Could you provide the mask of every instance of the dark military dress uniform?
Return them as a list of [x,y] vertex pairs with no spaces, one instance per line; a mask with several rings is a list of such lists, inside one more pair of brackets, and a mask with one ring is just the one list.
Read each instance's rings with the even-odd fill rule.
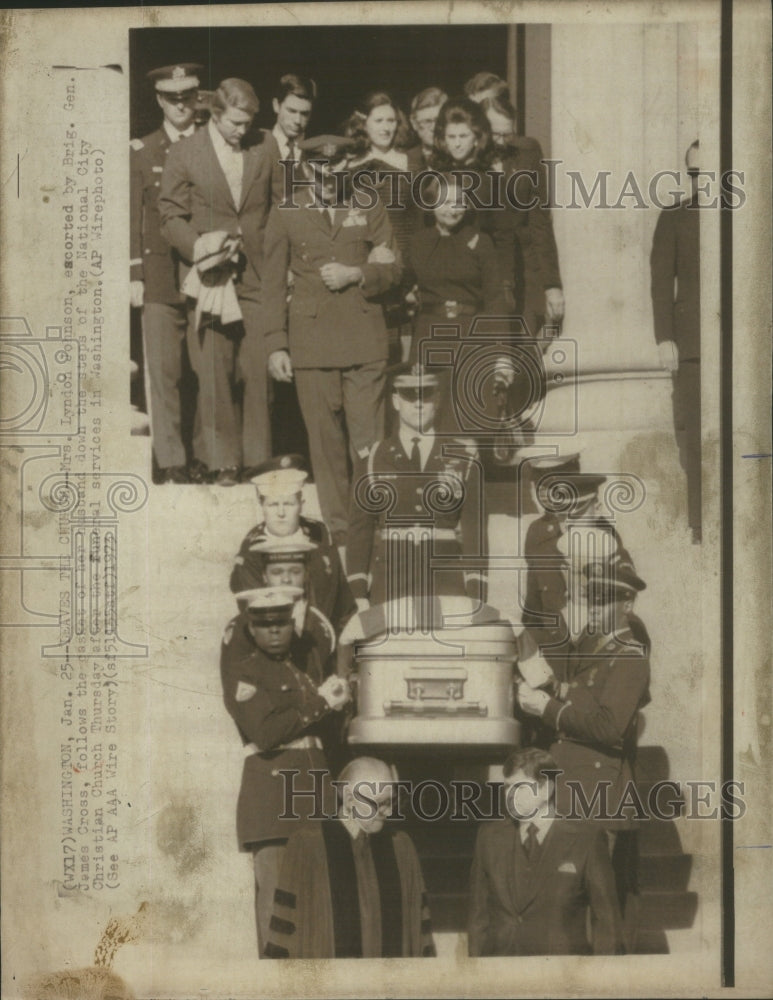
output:
[[254,853],[256,889],[255,903],[259,950],[265,945],[275,883],[281,862],[281,852],[289,836],[313,815],[332,814],[336,807],[323,740],[336,721],[326,699],[316,691],[323,678],[319,660],[325,659],[325,648],[310,651],[308,635],[294,636],[288,656],[274,659],[258,648],[248,630],[245,611],[229,622],[223,637],[220,664],[225,706],[235,722],[244,746],[245,757],[237,809],[237,833],[240,849]]
[[[327,765],[322,746],[326,720],[332,713],[325,698],[316,692],[323,679],[316,657],[300,656],[296,636],[286,659],[274,660],[258,648],[247,630],[247,616],[241,613],[231,621],[225,631],[221,648],[221,677],[226,708],[234,720],[245,747],[245,760],[237,812],[237,833],[241,849],[264,841],[289,837],[298,821],[279,819],[285,808],[285,783],[280,772],[289,769],[298,770],[292,784],[295,789],[311,789],[316,787],[310,772],[315,769],[326,771]],[[314,811],[315,802],[309,795],[294,800],[295,811],[304,819]],[[318,780],[318,810],[322,809],[322,781]],[[308,672],[295,665],[305,660]]]
[[589,804],[599,789],[605,809],[599,804],[593,805],[591,814],[601,826],[615,835],[612,858],[619,904],[624,918],[624,941],[629,952],[635,949],[638,913],[638,822],[641,818],[634,788],[638,713],[650,700],[649,643],[642,622],[632,617],[612,635],[583,635],[568,660],[565,685],[560,699],[551,698],[541,720],[555,732],[550,751],[561,773],[557,782],[557,805],[559,812],[571,810],[572,802],[567,781],[577,782]]
[[186,299],[179,289],[179,255],[162,236],[157,202],[161,178],[168,153],[173,143],[166,130],[162,127],[143,138],[132,140],[130,158],[130,280],[144,282],[143,327],[145,356],[150,388],[150,409],[154,453],[160,470],[186,466],[186,456],[181,434],[180,382],[182,375],[183,347],[187,325]]
[[655,229],[651,254],[651,288],[655,338],[657,342],[674,341],[678,349],[678,368],[673,377],[673,415],[681,464],[687,477],[688,501],[688,520],[697,541],[701,534],[701,416],[700,371],[700,229],[699,208],[696,197],[661,212]]
[[[308,559],[309,595],[310,603],[315,606],[329,619],[338,635],[357,608],[344,573],[337,547],[333,544],[328,529],[322,522],[301,516],[299,529],[307,539],[316,545],[317,549],[311,552]],[[268,536],[264,521],[253,528],[245,537],[235,558],[230,580],[230,588],[233,593],[264,586],[262,555],[250,549]]]
[[376,443],[355,476],[347,551],[348,580],[355,598],[369,597],[372,604],[410,595],[466,595],[485,602],[486,578],[486,523],[482,500],[482,473],[473,442],[436,436],[423,471],[414,469],[396,431],[390,438]]
[[[524,546],[524,553],[527,564],[526,597],[522,604],[522,620],[535,644],[558,676],[562,675],[563,665],[570,648],[569,626],[565,617],[569,596],[566,556],[559,550],[558,543],[564,531],[559,520],[553,512],[547,512],[529,525]],[[627,555],[620,536],[611,523],[603,519],[597,519],[590,525],[584,520],[582,526],[592,526],[609,533],[611,549]]]

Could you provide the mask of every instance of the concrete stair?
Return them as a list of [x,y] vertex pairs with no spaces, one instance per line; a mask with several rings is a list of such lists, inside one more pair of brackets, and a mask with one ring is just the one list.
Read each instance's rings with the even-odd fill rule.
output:
[[[673,820],[651,819],[641,824],[639,840],[640,919],[636,952],[642,954],[669,954],[668,931],[692,928],[698,908],[698,894],[689,889],[693,857],[683,852],[676,824]],[[477,829],[475,821],[453,822],[446,820],[428,823],[409,816],[406,825],[419,854],[430,903],[434,931],[463,933],[467,922],[469,877]],[[653,783],[668,778],[668,758],[662,747],[641,747],[637,759],[637,787],[644,800]],[[437,780],[447,780],[454,768],[447,766],[445,775],[434,774]]]

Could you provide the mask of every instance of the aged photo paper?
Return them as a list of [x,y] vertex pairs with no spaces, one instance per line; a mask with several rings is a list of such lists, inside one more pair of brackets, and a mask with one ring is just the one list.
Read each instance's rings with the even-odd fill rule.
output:
[[[430,2],[5,10],[1,16],[0,279],[0,703],[2,715],[2,998],[148,998],[584,996],[770,996],[773,991],[771,648],[771,12],[758,0]],[[465,850],[446,848],[447,817],[412,828],[431,912],[433,947],[425,957],[262,960],[256,942],[253,857],[237,841],[235,820],[246,750],[226,709],[219,665],[224,631],[238,609],[228,582],[243,538],[263,518],[250,480],[176,482],[163,468],[192,463],[162,460],[148,353],[149,264],[145,268],[145,302],[132,305],[134,266],[152,251],[130,248],[130,158],[162,123],[158,82],[188,80],[210,97],[224,78],[246,79],[261,103],[253,124],[271,130],[276,82],[288,71],[310,76],[319,88],[306,136],[336,136],[366,90],[387,90],[406,114],[416,93],[436,85],[455,99],[475,74],[489,72],[506,82],[522,134],[541,149],[560,270],[563,315],[539,327],[546,388],[519,456],[534,461],[579,454],[583,472],[605,477],[599,501],[645,586],[635,604],[651,640],[649,688],[638,719],[638,788],[644,799],[672,812],[642,822],[638,840],[638,939],[626,954],[469,955],[467,929],[470,868],[477,820],[465,813]],[[408,715],[399,751],[366,733],[361,746],[411,779],[501,778],[514,713],[508,709],[489,757],[472,745],[491,719],[493,695],[482,685],[477,720],[459,714],[455,752],[434,743],[432,721],[398,700],[425,698],[417,672],[385,706],[383,733],[401,711]],[[486,481],[486,604],[519,631],[528,574],[524,538],[541,511],[516,473]],[[691,354],[657,331],[656,275],[678,252],[662,239],[672,205],[693,196],[700,206],[693,275],[700,289]],[[275,382],[274,455],[307,447],[298,404],[283,424],[280,382]],[[321,518],[319,453],[312,479],[303,486],[303,516]],[[462,698],[454,677],[474,688],[476,663],[456,663],[444,699]],[[683,458],[685,425],[695,428],[698,456]],[[172,204],[159,165],[148,181]],[[240,680],[234,703],[248,703],[256,689]],[[290,330],[296,384],[306,378]],[[364,729],[354,704],[349,745]],[[445,301],[446,318],[459,322],[458,302]],[[355,209],[344,225],[365,225]],[[388,254],[365,269],[394,264]],[[209,462],[213,474],[234,463]]]

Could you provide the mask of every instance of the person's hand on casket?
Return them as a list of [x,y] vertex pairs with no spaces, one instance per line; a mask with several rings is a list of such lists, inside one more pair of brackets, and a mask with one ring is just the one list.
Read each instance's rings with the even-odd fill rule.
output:
[[335,674],[327,678],[318,688],[318,692],[327,702],[331,709],[336,710],[340,710],[351,698],[351,692],[348,682],[343,678]]
[[526,683],[522,681],[517,686],[516,694],[519,706],[525,713],[533,716],[540,717],[544,714],[545,709],[550,701],[550,697],[546,691],[533,688]]

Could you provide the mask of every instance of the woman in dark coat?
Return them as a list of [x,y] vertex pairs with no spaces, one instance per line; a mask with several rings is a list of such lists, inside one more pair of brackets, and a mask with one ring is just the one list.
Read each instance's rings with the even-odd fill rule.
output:
[[[497,416],[494,387],[497,380],[513,381],[514,367],[508,354],[513,335],[504,316],[503,284],[496,252],[490,237],[480,229],[475,213],[469,211],[467,199],[453,175],[439,175],[425,184],[426,201],[436,206],[432,213],[434,225],[419,228],[410,239],[406,261],[406,273],[414,284],[412,293],[417,309],[410,359],[425,366],[439,377],[441,386],[440,426],[443,430],[471,435],[477,439],[482,431],[494,428]],[[471,335],[477,316],[486,326],[487,335],[483,341]]]

